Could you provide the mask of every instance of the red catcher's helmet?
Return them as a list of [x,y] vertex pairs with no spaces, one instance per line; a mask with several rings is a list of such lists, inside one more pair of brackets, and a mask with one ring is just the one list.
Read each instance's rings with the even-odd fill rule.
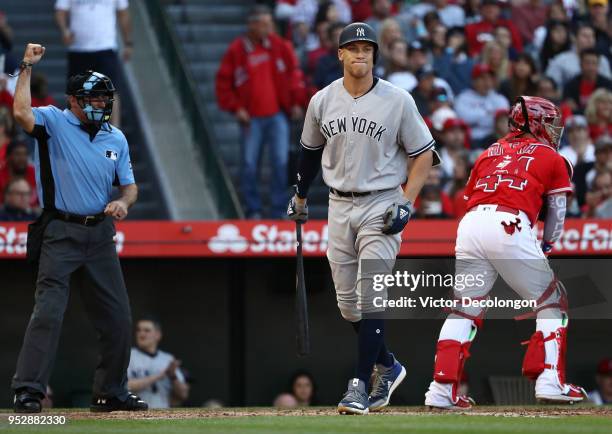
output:
[[511,110],[509,118],[510,132],[520,132],[529,133],[539,140],[555,149],[558,149],[563,130],[562,119],[561,113],[558,107],[550,101],[544,98],[528,96],[519,96]]

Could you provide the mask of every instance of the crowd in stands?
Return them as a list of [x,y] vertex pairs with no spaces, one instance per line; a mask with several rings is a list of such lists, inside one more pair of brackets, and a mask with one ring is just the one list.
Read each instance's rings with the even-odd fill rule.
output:
[[[16,78],[10,75],[18,71],[19,58],[13,49],[13,31],[9,25],[8,17],[0,10],[0,221],[31,221],[37,217],[39,206],[36,187],[35,172],[30,157],[32,146],[31,140],[19,132],[12,115],[13,97],[16,82]],[[54,104],[53,99],[47,95],[46,80],[43,75],[35,74],[32,79],[32,106]]]
[[608,0],[450,0],[404,1],[382,0],[276,0],[272,5],[276,32],[291,42],[303,76],[306,102],[317,91],[343,75],[337,58],[338,36],[344,26],[353,21],[365,21],[378,32],[379,53],[375,74],[410,92],[431,129],[443,158],[442,167],[433,169],[419,202],[417,216],[427,218],[460,218],[465,211],[463,188],[476,157],[483,149],[508,132],[508,112],[518,95],[543,96],[561,107],[566,128],[560,152],[569,158],[575,169],[571,216],[612,218],[612,201],[610,187],[612,164],[612,50],[610,41],[612,30]]

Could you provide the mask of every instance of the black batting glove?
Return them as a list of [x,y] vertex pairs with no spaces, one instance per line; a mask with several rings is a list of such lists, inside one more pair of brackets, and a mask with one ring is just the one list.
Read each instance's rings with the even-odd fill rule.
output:
[[294,195],[289,202],[287,211],[287,215],[289,219],[297,222],[302,224],[307,222],[308,218],[308,208],[306,204],[302,205],[298,204]]
[[383,216],[383,223],[384,223],[382,231],[385,234],[391,235],[401,233],[408,222],[414,210],[413,206],[411,201],[407,201],[403,204],[399,204],[395,203],[388,207]]

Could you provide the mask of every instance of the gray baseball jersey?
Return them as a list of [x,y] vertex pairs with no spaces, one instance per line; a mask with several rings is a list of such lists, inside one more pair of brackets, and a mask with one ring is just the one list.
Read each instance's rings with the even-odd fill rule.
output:
[[344,87],[342,77],[316,93],[309,103],[301,138],[302,146],[309,149],[317,149],[324,147],[322,158],[323,179],[328,186],[340,191],[351,192],[364,192],[395,188],[407,180],[407,159],[434,148],[435,143],[429,130],[419,113],[412,97],[409,93],[379,78],[372,89],[361,97],[353,98]]
[[[344,318],[352,322],[359,321],[363,314],[380,311],[373,304],[371,287],[373,274],[390,272],[401,243],[401,234],[387,235],[382,233],[384,212],[391,204],[405,201],[400,186],[407,179],[407,158],[415,156],[434,148],[434,141],[410,94],[386,81],[378,79],[371,90],[359,98],[353,98],[344,88],[343,79],[339,79],[317,93],[310,101],[301,138],[302,146],[308,149],[323,149],[321,161],[324,181],[334,189],[346,192],[375,192],[369,195],[358,197],[342,197],[330,192],[328,218],[329,238],[327,255],[332,273],[339,310]],[[362,270],[363,260],[377,260],[374,266],[381,266],[380,270]]]
[[[174,358],[171,354],[159,350],[153,356],[136,348],[132,348],[128,370],[128,380],[136,379],[158,374],[166,369]],[[145,389],[137,392],[138,396],[149,404],[149,408],[169,408],[172,391],[172,385],[171,380],[167,377],[165,377]],[[177,379],[182,382],[186,381],[179,367],[176,371]]]

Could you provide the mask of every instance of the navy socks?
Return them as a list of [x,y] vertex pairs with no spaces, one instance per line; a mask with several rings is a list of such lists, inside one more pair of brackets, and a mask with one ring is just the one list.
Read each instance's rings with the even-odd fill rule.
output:
[[354,329],[358,334],[358,353],[359,357],[356,372],[356,376],[368,385],[374,364],[378,363],[389,368],[393,363],[393,358],[387,349],[384,343],[384,319],[363,319],[360,321],[351,323]]

